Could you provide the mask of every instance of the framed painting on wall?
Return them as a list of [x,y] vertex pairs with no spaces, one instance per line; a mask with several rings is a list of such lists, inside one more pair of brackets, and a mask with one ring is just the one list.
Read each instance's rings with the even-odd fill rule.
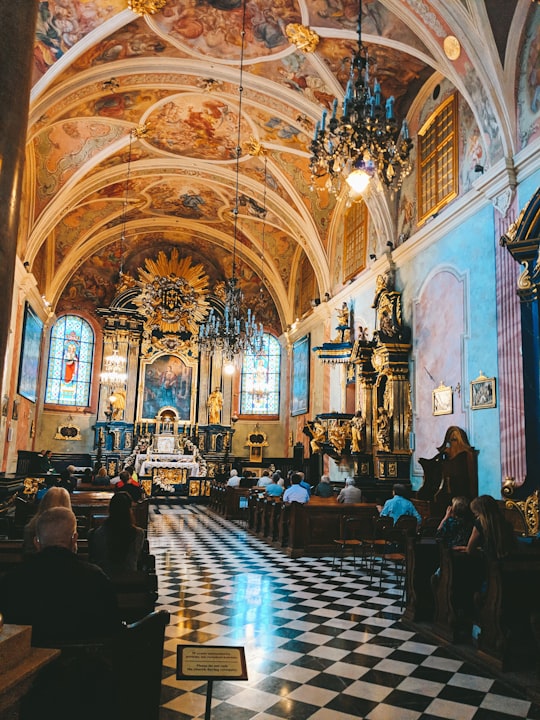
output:
[[435,416],[440,415],[453,414],[453,394],[452,387],[445,386],[442,382],[439,387],[432,391],[432,414]]
[[474,380],[470,383],[470,393],[471,409],[475,410],[482,409],[492,408],[496,407],[496,391],[495,378],[493,377],[489,378],[480,373],[479,377]]
[[18,383],[18,393],[32,402],[36,402],[40,355],[41,341],[43,329],[43,323],[27,301],[25,307],[21,346]]
[[292,350],[292,368],[291,391],[291,415],[294,416],[307,413],[309,408],[309,380],[310,358],[310,339],[308,335],[294,342]]

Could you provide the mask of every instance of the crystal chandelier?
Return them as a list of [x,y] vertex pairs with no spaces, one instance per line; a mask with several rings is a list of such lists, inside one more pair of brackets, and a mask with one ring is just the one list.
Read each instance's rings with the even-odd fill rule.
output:
[[212,308],[205,322],[199,326],[198,346],[200,350],[208,352],[221,352],[226,364],[231,365],[236,357],[246,352],[259,352],[262,346],[264,332],[262,323],[256,323],[254,314],[250,308],[245,308],[244,295],[238,284],[236,273],[236,252],[240,195],[239,186],[241,147],[241,130],[244,56],[245,44],[246,0],[244,0],[243,5],[240,58],[239,96],[236,159],[236,174],[233,240],[232,275],[225,282],[225,289],[223,303],[223,313],[218,313]]
[[103,365],[103,370],[100,374],[100,384],[108,387],[111,392],[123,386],[127,383],[128,375],[126,371],[126,359],[118,355],[118,349],[116,341],[112,353],[104,358]]
[[328,111],[323,109],[322,118],[316,125],[315,134],[310,146],[311,153],[310,166],[313,184],[316,178],[327,176],[326,188],[335,193],[340,190],[342,179],[346,179],[351,188],[358,193],[362,192],[375,174],[386,187],[398,189],[411,170],[410,153],[412,145],[405,119],[400,128],[394,113],[394,96],[384,99],[379,82],[375,79],[372,90],[370,86],[368,53],[361,39],[362,2],[359,0],[358,31],[358,47],[350,62],[350,74],[339,118],[338,113],[338,100],[334,98],[331,116],[328,120]]
[[208,352],[221,352],[226,362],[232,362],[236,356],[248,351],[257,352],[261,347],[264,332],[262,324],[255,321],[255,317],[250,308],[245,311],[243,294],[237,283],[237,279],[234,275],[225,282],[225,293],[223,315],[218,315],[213,307],[205,323],[200,325],[198,343],[201,350]]

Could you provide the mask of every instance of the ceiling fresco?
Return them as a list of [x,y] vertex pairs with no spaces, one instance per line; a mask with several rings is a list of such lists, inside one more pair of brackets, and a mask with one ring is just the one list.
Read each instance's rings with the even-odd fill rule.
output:
[[[233,258],[243,291],[267,327],[280,335],[295,319],[295,282],[301,262],[310,262],[320,298],[341,288],[340,250],[332,233],[342,232],[341,215],[346,204],[327,191],[323,180],[313,182],[309,170],[310,142],[323,108],[342,96],[349,76],[349,60],[356,47],[358,1],[344,0],[251,0],[245,4],[245,41],[241,68],[243,0],[168,0],[160,13],[139,16],[127,9],[127,0],[41,0],[35,43],[34,88],[31,99],[25,188],[31,227],[19,244],[21,260],[29,262],[42,292],[59,312],[76,304],[90,313],[112,301],[120,264],[133,274],[160,250],[170,254],[173,249],[203,266],[212,287],[232,272]],[[500,113],[499,96],[504,96],[503,40],[514,15],[509,7],[497,18],[492,0],[461,4],[458,13],[437,0],[363,0],[362,34],[370,55],[370,75],[378,80],[386,97],[393,95],[396,115],[417,130],[423,107],[431,107],[434,85],[462,94],[463,127],[471,136],[462,146],[468,162],[461,172],[462,187],[468,188],[474,179],[472,160],[479,156],[488,167],[521,137],[514,122]],[[398,198],[380,192],[377,203],[378,222],[404,240],[415,230],[414,178],[410,177]],[[318,33],[314,52],[302,52],[288,40],[286,27],[296,22]],[[459,57],[452,61],[443,52],[443,41],[452,33],[461,43]],[[537,112],[536,87],[531,87],[527,118]],[[482,23],[487,17],[499,23],[491,40]],[[370,247],[387,242],[370,227]],[[534,36],[526,45],[530,65]],[[237,156],[240,109],[240,151]]]

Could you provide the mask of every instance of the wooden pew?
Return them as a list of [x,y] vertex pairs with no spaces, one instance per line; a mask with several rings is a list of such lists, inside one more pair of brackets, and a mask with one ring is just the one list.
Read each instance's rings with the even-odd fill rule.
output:
[[435,605],[432,587],[432,577],[439,566],[439,550],[438,543],[433,537],[419,538],[408,536],[406,547],[406,594],[407,602],[403,618],[413,621],[433,621]]
[[535,545],[523,546],[509,557],[487,564],[487,591],[477,600],[478,623],[480,630],[477,642],[479,652],[487,662],[498,670],[505,671],[539,666],[540,657],[540,546]]
[[[23,562],[26,557],[22,550],[22,541],[19,539],[10,539],[6,540],[0,540],[0,574],[7,572],[19,563]],[[88,557],[88,541],[84,540],[78,540],[77,547],[77,554],[87,561]]]
[[378,515],[376,504],[372,503],[364,503],[342,504],[337,502],[335,497],[329,498],[312,497],[308,503],[304,505],[298,503],[282,504],[278,528],[278,543],[280,547],[284,547],[292,557],[333,555],[334,549],[334,540],[339,537],[341,517],[345,515],[363,519],[369,524],[372,518]]

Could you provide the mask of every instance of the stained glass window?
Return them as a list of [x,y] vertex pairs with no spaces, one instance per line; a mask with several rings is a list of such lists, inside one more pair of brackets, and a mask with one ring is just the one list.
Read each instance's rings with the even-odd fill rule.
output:
[[94,347],[94,333],[89,323],[79,316],[67,315],[60,318],[52,328],[45,398],[45,403],[85,407],[89,406]]
[[241,382],[240,415],[279,415],[280,362],[281,358],[281,349],[278,340],[270,334],[265,333],[263,343],[262,352],[257,354],[246,353],[243,360]]

